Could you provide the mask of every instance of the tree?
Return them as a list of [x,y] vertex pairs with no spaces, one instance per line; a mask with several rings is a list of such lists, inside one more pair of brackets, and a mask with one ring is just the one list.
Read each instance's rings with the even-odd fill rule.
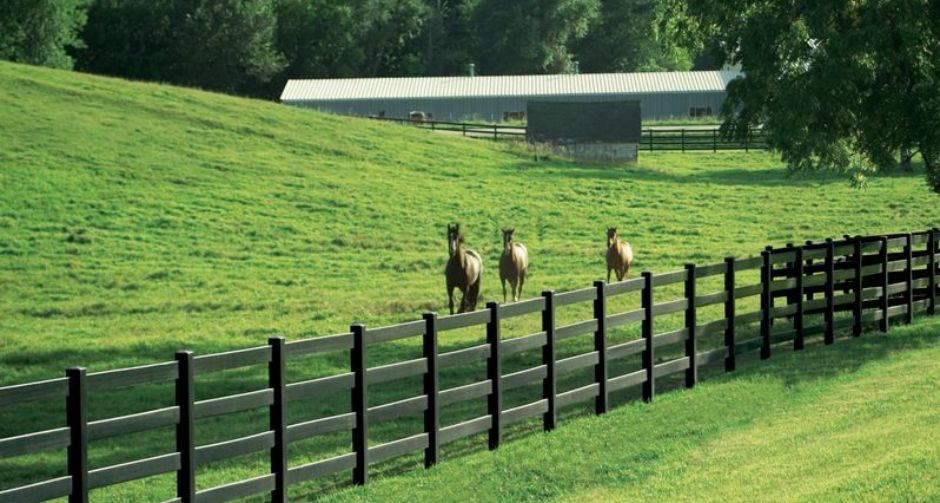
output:
[[188,12],[179,31],[175,54],[179,57],[174,77],[183,84],[230,92],[255,93],[285,66],[285,61],[275,48],[275,33],[277,21],[272,0],[202,0],[192,11]]
[[825,1],[795,0],[787,3],[770,0],[676,0],[671,6],[673,15],[689,19],[688,27],[703,39],[716,38],[715,55],[719,63],[739,63],[746,76],[731,83],[723,110],[725,130],[740,136],[751,126],[762,125],[772,146],[779,150],[793,169],[844,169],[864,163],[871,170],[893,166],[898,154],[908,148],[922,156],[931,188],[940,194],[940,128],[936,127],[940,106],[940,2],[933,0]]
[[161,81],[241,94],[261,94],[272,77],[284,67],[284,59],[274,48],[276,21],[273,0],[97,0],[89,10],[89,21],[83,33],[87,48],[79,52],[79,68],[89,71],[126,77]]
[[18,62],[68,69],[72,68],[74,61],[68,53],[69,49],[81,47],[81,40],[77,35],[86,21],[87,0],[0,0],[0,58]]
[[423,0],[357,0],[358,34],[358,43],[365,55],[365,60],[360,72],[363,76],[375,77],[415,75],[421,74],[423,69],[421,41],[420,36],[430,14],[430,10]]
[[520,0],[509,2],[502,0],[481,0],[476,10],[476,22],[479,32],[478,58],[482,72],[490,74],[564,73],[572,69],[572,57],[568,47],[586,35],[591,23],[599,14],[600,0]]
[[589,72],[656,71],[687,70],[692,67],[692,59],[686,49],[667,43],[660,29],[660,17],[665,11],[660,0],[602,0],[600,14],[591,25],[586,36],[575,44],[572,50],[577,55],[582,71]]

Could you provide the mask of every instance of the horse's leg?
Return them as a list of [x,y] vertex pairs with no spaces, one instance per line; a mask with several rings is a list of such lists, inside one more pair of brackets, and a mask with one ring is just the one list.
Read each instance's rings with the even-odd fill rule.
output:
[[454,302],[453,293],[454,287],[452,286],[447,286],[449,301],[449,311],[452,316],[454,313]]
[[461,298],[460,305],[458,309],[458,313],[462,313],[466,312],[467,299],[467,295],[468,289],[463,289],[462,287],[461,292]]
[[504,305],[506,302],[507,295],[506,290],[506,279],[501,277],[502,289],[504,300]]
[[616,272],[617,280],[622,282],[625,275],[625,269],[617,269]]
[[518,298],[521,298],[522,294],[523,287],[525,279],[525,272],[523,271],[520,275],[519,279],[518,294]]
[[607,283],[610,283],[611,274],[611,270],[613,270],[609,267],[608,266],[607,273]]
[[511,287],[513,299],[514,302],[517,302],[519,298],[518,291],[518,287],[519,281],[518,277],[511,279]]
[[478,278],[476,282],[468,288],[468,302],[467,311],[475,311],[478,301],[480,289],[481,278]]

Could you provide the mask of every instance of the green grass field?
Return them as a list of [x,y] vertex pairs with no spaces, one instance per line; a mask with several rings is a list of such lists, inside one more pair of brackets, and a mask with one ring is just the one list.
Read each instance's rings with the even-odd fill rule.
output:
[[[704,265],[729,255],[752,256],[766,245],[836,236],[923,229],[936,225],[935,199],[924,186],[922,173],[874,178],[866,190],[853,190],[841,175],[822,174],[791,177],[772,155],[764,153],[642,154],[639,165],[586,165],[534,156],[522,147],[453,138],[425,131],[183,89],[0,63],[0,356],[0,386],[59,376],[67,366],[81,364],[93,371],[171,360],[174,350],[189,348],[200,354],[264,344],[271,334],[295,338],[342,332],[355,320],[374,326],[414,319],[423,311],[447,309],[442,272],[446,257],[445,223],[459,220],[470,245],[484,255],[483,297],[501,300],[496,269],[501,227],[512,226],[530,251],[532,264],[525,296],[586,286],[604,275],[605,227],[615,224],[637,252],[636,270],[671,271],[689,260]],[[94,443],[90,456],[93,468],[165,452],[173,433],[165,430]],[[172,388],[155,384],[131,392],[90,397],[92,420],[170,405]],[[64,454],[54,453],[0,461],[0,489],[61,474]],[[0,438],[62,424],[61,403],[24,410],[0,409]],[[204,444],[263,430],[266,411],[252,411],[199,423],[198,439]],[[250,368],[202,377],[196,391],[200,399],[263,387],[264,369]],[[264,456],[252,456],[200,469],[200,488],[264,473]],[[172,477],[162,476],[97,492],[101,498],[151,500],[172,497]],[[291,378],[297,381],[347,370],[345,354],[290,362]],[[348,450],[348,434],[291,448],[292,465]],[[347,398],[298,405],[290,410],[294,421],[345,410]],[[372,364],[401,360],[421,350],[415,340],[385,345],[372,353]],[[372,391],[374,404],[412,395],[421,385],[415,380]],[[397,421],[373,430],[377,441],[411,434],[420,421]],[[453,333],[441,342],[442,351],[481,342],[482,334],[468,330]],[[505,337],[529,334],[538,323],[534,317],[504,327]],[[442,385],[473,381],[480,372],[472,369],[446,377]],[[453,411],[450,421],[478,414],[479,404]],[[582,318],[585,310],[559,312],[559,324]],[[507,372],[533,364],[531,356],[507,362]],[[574,340],[561,354],[583,351],[587,342]],[[636,337],[635,329],[612,334],[616,341]],[[623,310],[637,299],[624,299],[618,307]]]

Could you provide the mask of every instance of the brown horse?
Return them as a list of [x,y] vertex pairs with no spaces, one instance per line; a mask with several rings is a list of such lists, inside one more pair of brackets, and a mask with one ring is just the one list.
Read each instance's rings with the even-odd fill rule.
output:
[[448,224],[448,235],[449,257],[445,270],[446,284],[448,294],[450,314],[454,314],[454,306],[453,289],[458,288],[462,293],[462,297],[458,312],[462,313],[475,310],[479,295],[483,270],[482,258],[477,252],[463,248],[464,238],[459,231],[459,223],[452,226]]
[[629,243],[617,237],[617,229],[614,227],[609,227],[607,231],[608,247],[606,255],[607,265],[607,281],[610,282],[611,270],[615,271],[616,275],[618,281],[622,281],[627,274],[634,257],[632,249]]
[[513,302],[517,301],[521,295],[529,262],[527,250],[523,244],[513,241],[514,229],[503,229],[503,252],[501,256],[499,266],[505,304],[506,300],[506,281],[509,281],[511,287]]

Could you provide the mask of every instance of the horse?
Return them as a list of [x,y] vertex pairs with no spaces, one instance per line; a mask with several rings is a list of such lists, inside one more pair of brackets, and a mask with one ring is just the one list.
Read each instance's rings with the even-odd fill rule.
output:
[[606,255],[607,267],[607,281],[610,282],[611,270],[615,271],[616,275],[618,281],[622,281],[627,274],[634,257],[633,251],[629,243],[618,238],[616,227],[609,227],[607,231],[608,247]]
[[445,269],[446,285],[449,301],[450,314],[454,314],[454,304],[453,291],[456,287],[462,292],[462,296],[458,313],[462,313],[475,310],[478,300],[483,270],[483,264],[481,256],[475,251],[463,248],[464,238],[459,229],[459,224],[452,225],[448,224],[447,234],[448,238],[449,258]]
[[522,243],[514,242],[513,237],[515,230],[511,229],[503,229],[503,252],[500,259],[499,267],[504,299],[504,304],[506,301],[506,282],[509,281],[512,294],[513,302],[516,302],[521,296],[529,261],[526,247]]

